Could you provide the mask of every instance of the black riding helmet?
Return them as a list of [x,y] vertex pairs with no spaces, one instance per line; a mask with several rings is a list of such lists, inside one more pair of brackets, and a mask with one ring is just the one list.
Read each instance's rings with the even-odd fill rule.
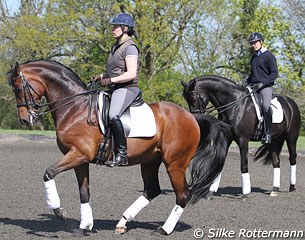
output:
[[261,34],[257,32],[254,32],[250,34],[249,39],[249,43],[251,44],[252,42],[261,41],[259,40],[264,41],[264,39],[262,35],[263,34]]
[[[134,19],[133,18],[130,14],[126,13],[121,13],[117,15],[116,15],[112,20],[110,24],[113,25],[120,25],[123,33],[127,33],[129,36],[133,35],[134,32],[133,29],[135,25]],[[124,31],[124,26],[127,26],[128,28],[128,30],[126,31]]]

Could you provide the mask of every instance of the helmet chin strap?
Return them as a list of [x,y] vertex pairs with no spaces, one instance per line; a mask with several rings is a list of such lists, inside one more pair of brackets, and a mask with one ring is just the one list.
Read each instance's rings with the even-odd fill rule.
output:
[[118,37],[116,41],[117,41],[117,45],[119,43],[125,33],[129,32],[127,31],[125,31],[124,28],[126,26],[122,25],[121,26],[122,34]]

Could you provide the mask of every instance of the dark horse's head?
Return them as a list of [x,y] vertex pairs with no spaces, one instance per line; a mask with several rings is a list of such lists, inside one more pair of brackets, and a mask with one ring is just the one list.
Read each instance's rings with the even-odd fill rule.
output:
[[241,86],[230,80],[226,78],[214,75],[205,75],[192,79],[189,83],[181,82],[184,88],[183,95],[189,106],[190,111],[193,113],[200,113],[209,112],[213,111],[213,107],[207,107],[209,102],[216,108],[223,110],[224,106],[228,104],[232,103],[238,99],[244,98],[246,94],[245,87]]
[[196,88],[196,79],[193,79],[188,83],[181,81],[182,86],[184,87],[183,92],[183,96],[187,102],[191,113],[204,113],[205,111],[206,106],[208,103],[209,102],[208,95],[204,95],[199,93]]
[[[21,64],[16,63],[14,67],[8,72],[8,81],[15,95],[17,103],[18,113],[21,124],[32,126],[34,121],[38,116],[37,112],[41,106],[41,98],[45,96],[48,102],[57,100],[80,92],[85,90],[85,85],[73,71],[61,64],[53,61],[45,60],[34,60],[36,61],[31,61]],[[59,84],[55,91],[49,91],[50,87],[55,84]],[[71,80],[73,81],[66,81]]]

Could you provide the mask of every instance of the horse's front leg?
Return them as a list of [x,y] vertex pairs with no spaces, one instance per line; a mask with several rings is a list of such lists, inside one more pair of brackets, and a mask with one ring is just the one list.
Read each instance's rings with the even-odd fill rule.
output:
[[87,231],[91,231],[93,227],[93,217],[92,210],[90,202],[89,180],[89,163],[79,166],[74,168],[78,183],[79,189],[81,206],[80,207],[80,212],[81,218],[79,228],[82,230]]
[[270,191],[270,196],[278,196],[278,194],[280,187],[280,159],[278,154],[274,151],[273,153],[272,151],[272,156],[273,174],[273,188],[271,192]]
[[54,178],[59,173],[76,167],[87,162],[85,157],[81,154],[74,151],[69,151],[64,157],[48,168],[47,169],[43,177],[45,190],[47,207],[52,210],[53,210],[55,214],[58,218],[62,220],[66,220],[66,210],[62,208],[61,208],[59,195],[58,194]]
[[241,164],[242,183],[242,193],[244,197],[251,192],[251,188],[250,175],[248,171],[248,145],[249,141],[246,139],[243,138],[239,140],[238,145],[240,150]]

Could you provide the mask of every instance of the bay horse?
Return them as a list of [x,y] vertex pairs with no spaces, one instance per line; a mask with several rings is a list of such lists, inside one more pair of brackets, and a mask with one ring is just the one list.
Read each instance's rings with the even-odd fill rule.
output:
[[[210,109],[210,112],[217,110],[218,118],[232,126],[233,139],[238,145],[240,152],[242,180],[242,197],[246,197],[251,191],[250,176],[248,170],[248,148],[249,141],[254,141],[253,139],[258,123],[254,103],[249,95],[246,91],[246,87],[238,84],[226,78],[214,75],[208,75],[195,78],[187,83],[180,81],[184,88],[183,95],[187,102],[191,112],[205,112]],[[301,123],[300,112],[296,103],[290,97],[279,95],[275,95],[282,106],[284,117],[282,123],[272,123],[272,140],[271,144],[263,145],[258,148],[254,156],[254,160],[261,160],[267,165],[272,163],[274,171],[273,182],[273,187],[270,196],[277,196],[280,185],[280,154],[285,140],[289,151],[290,171],[290,186],[289,191],[295,191],[296,175],[296,160],[297,154],[296,150],[297,140],[299,136]],[[213,105],[208,109],[207,106],[209,102]]]
[[[231,136],[229,127],[215,118],[209,118],[193,114],[173,103],[166,102],[148,104],[154,113],[157,129],[156,134],[152,137],[127,138],[129,165],[140,164],[144,188],[143,194],[126,210],[115,228],[115,233],[120,234],[125,233],[127,229],[126,224],[132,220],[153,199],[161,193],[158,176],[159,167],[163,161],[176,196],[176,204],[163,226],[156,230],[159,234],[167,235],[172,233],[187,203],[193,204],[206,195],[211,184],[223,167]],[[41,110],[41,98],[45,96],[56,127],[57,144],[60,150],[65,155],[45,170],[43,177],[48,208],[53,210],[56,216],[61,220],[65,220],[67,215],[65,209],[61,207],[59,198],[54,179],[57,174],[70,169],[74,169],[78,183],[81,205],[80,209],[81,217],[78,232],[82,234],[87,234],[93,229],[93,217],[90,203],[89,180],[89,163],[93,163],[104,136],[97,124],[88,124],[88,118],[97,117],[98,112],[96,106],[90,115],[90,104],[92,100],[91,95],[96,94],[88,91],[87,87],[71,69],[58,62],[41,59],[15,65],[8,74],[8,78],[16,97],[19,118],[22,124],[30,125],[35,117]],[[190,178],[187,182],[186,169],[190,169]]]

